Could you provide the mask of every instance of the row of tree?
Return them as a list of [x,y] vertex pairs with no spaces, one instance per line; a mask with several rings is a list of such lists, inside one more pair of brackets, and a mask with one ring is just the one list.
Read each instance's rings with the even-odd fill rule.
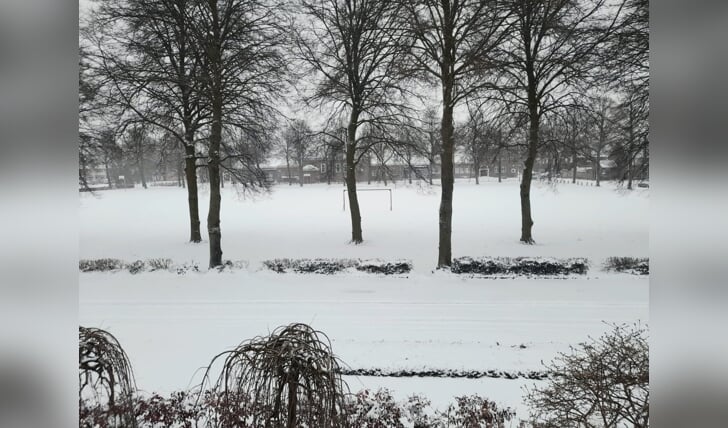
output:
[[[648,148],[649,25],[648,0],[290,0],[97,0],[89,20],[83,25],[80,76],[81,157],[90,152],[85,147],[102,120],[121,127],[140,122],[175,140],[184,151],[192,241],[200,241],[196,169],[205,167],[211,184],[207,223],[211,267],[222,263],[220,220],[220,170],[227,169],[236,183],[250,190],[267,186],[260,162],[270,155],[283,114],[278,108],[284,96],[294,97],[306,106],[326,112],[326,122],[313,132],[304,121],[289,121],[281,138],[286,159],[302,168],[309,141],[315,140],[328,156],[343,155],[352,227],[351,243],[363,242],[356,173],[361,162],[374,158],[384,164],[391,155],[409,161],[423,155],[440,164],[441,186],[438,267],[450,266],[455,143],[463,144],[475,164],[485,162],[492,147],[520,147],[525,158],[520,188],[522,225],[521,242],[534,243],[530,192],[536,159],[552,153],[557,160],[567,151],[573,158],[588,157],[598,165],[603,148],[619,146],[631,172],[644,166]],[[433,97],[441,101],[438,110],[424,108]],[[467,119],[456,127],[459,113]]]

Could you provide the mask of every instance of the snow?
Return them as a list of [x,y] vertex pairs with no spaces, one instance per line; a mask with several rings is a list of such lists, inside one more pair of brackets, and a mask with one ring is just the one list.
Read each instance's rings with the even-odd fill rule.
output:
[[[270,195],[241,199],[229,185],[223,191],[222,225],[224,258],[249,261],[249,268],[224,272],[152,273],[85,273],[80,275],[80,323],[110,330],[130,355],[140,389],[164,393],[189,387],[200,381],[200,371],[217,353],[290,322],[305,322],[329,335],[334,352],[351,368],[496,370],[516,372],[538,370],[558,352],[610,329],[609,324],[648,321],[648,278],[600,271],[599,262],[610,256],[648,256],[648,189],[626,192],[607,185],[601,188],[565,184],[553,187],[538,183],[532,192],[537,246],[518,244],[520,225],[517,182],[485,182],[480,185],[458,181],[455,189],[453,231],[454,256],[519,256],[590,257],[593,268],[586,277],[575,279],[479,279],[432,271],[436,260],[439,188],[394,186],[394,211],[389,212],[388,193],[361,192],[365,244],[349,245],[348,212],[342,211],[342,185],[277,186]],[[208,245],[187,243],[186,190],[167,188],[117,190],[81,195],[80,258],[118,257],[127,260],[164,257],[180,262],[196,261],[204,268]],[[526,417],[521,386],[534,384],[531,380],[352,377],[345,378],[352,389],[389,387],[398,399],[419,392],[443,408],[457,395],[476,393],[517,409],[520,417]],[[261,260],[288,257],[412,259],[414,271],[405,278],[363,274],[317,275],[278,274],[261,269]],[[204,225],[206,195],[201,191],[201,216]]]
[[[389,212],[389,192],[363,192],[359,193],[364,241],[360,246],[346,245],[351,236],[349,211],[343,211],[344,199],[343,185],[275,186],[271,194],[243,198],[228,184],[223,190],[221,221],[223,258],[233,260],[248,260],[253,268],[263,260],[279,258],[371,258],[412,260],[415,272],[430,272],[437,262],[439,187],[393,185],[393,211]],[[510,180],[502,183],[487,181],[478,186],[465,180],[455,185],[453,208],[453,256],[525,256],[588,257],[598,262],[611,256],[648,256],[648,189],[620,192],[609,183],[600,188],[567,184],[551,186],[538,182],[532,191],[535,246],[520,245],[520,209],[518,181]],[[185,189],[165,187],[148,189],[122,189],[81,195],[80,258],[116,257],[127,260],[164,257],[179,262],[194,260],[204,266],[208,256],[208,246],[188,243],[187,197]],[[204,187],[200,193],[200,216],[205,237],[208,195]],[[361,188],[382,188],[381,183],[362,184]]]

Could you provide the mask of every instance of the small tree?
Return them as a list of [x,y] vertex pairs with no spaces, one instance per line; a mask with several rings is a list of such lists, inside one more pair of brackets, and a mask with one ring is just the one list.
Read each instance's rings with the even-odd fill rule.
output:
[[646,327],[620,325],[598,339],[580,345],[569,353],[563,353],[545,367],[552,373],[545,386],[528,391],[525,399],[532,409],[533,424],[540,427],[615,427],[626,423],[636,427],[647,427],[649,420],[649,357],[647,331]]
[[[221,408],[218,420],[212,422],[212,426],[233,427],[263,426],[273,428],[292,428],[302,426],[322,428],[346,428],[345,397],[349,394],[348,388],[341,378],[338,359],[332,354],[329,340],[325,335],[305,324],[292,324],[278,329],[268,336],[255,338],[245,342],[234,349],[220,354],[214,358],[209,367],[213,366],[217,360],[224,359],[222,371],[212,388],[229,406]],[[255,404],[247,421],[234,419],[234,414],[228,414],[227,407],[233,412],[238,402],[245,403],[252,400]],[[204,378],[208,379],[210,367]]]
[[[88,418],[96,420],[103,419],[104,426],[115,427],[136,427],[136,422],[133,404],[133,398],[136,388],[131,365],[128,357],[116,338],[103,329],[79,327],[79,409],[82,427],[83,420]],[[102,409],[102,414],[91,416],[91,408]]]

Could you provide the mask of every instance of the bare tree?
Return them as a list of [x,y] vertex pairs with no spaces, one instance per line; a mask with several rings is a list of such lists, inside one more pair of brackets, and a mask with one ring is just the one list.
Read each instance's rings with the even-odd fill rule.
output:
[[286,158],[286,162],[289,179],[289,184],[292,184],[291,177],[290,161],[295,160],[298,171],[298,180],[301,187],[303,186],[304,168],[305,161],[313,154],[316,149],[312,131],[308,125],[304,120],[297,119],[290,122],[284,132],[283,139],[282,150]]
[[441,122],[438,118],[438,110],[434,107],[430,106],[424,110],[422,122],[425,135],[419,142],[419,152],[428,160],[428,180],[430,185],[434,185],[433,178],[435,168],[440,158],[441,148],[440,128]]
[[588,150],[587,155],[594,163],[596,186],[600,186],[602,173],[602,158],[607,152],[608,147],[614,142],[616,129],[614,118],[615,110],[614,102],[611,97],[602,94],[591,97],[589,107],[588,113],[591,125]]
[[617,107],[615,117],[618,129],[618,136],[613,153],[617,160],[620,171],[620,180],[627,183],[627,188],[632,190],[634,177],[646,175],[649,165],[648,159],[649,141],[649,123],[647,119],[649,112],[649,106],[636,87],[632,87],[632,92],[627,92]]
[[442,94],[441,142],[441,200],[439,212],[439,238],[438,267],[450,266],[452,259],[452,208],[454,177],[454,124],[453,111],[461,101],[486,87],[483,76],[492,71],[491,53],[495,51],[505,36],[507,12],[501,7],[502,2],[494,0],[401,0],[407,12],[405,19],[409,33],[416,40],[411,51],[417,70],[423,75],[440,83]]
[[[340,374],[341,363],[331,350],[330,340],[324,334],[304,324],[292,324],[275,329],[269,336],[257,337],[242,343],[235,349],[218,354],[209,365],[205,374],[203,386],[211,383],[210,388],[232,405],[222,407],[217,419],[212,421],[211,426],[220,427],[238,426],[237,413],[241,404],[251,399],[256,400],[256,405],[245,426],[287,428],[303,426],[325,428],[345,428],[349,426],[345,399],[350,391]],[[222,372],[213,384],[210,376],[211,367],[218,361],[222,361]]]
[[[406,34],[400,30],[401,8],[397,3],[386,0],[300,0],[300,10],[304,17],[310,21],[310,25],[299,24],[298,39],[298,54],[309,67],[309,72],[318,78],[316,88],[307,101],[331,106],[333,110],[332,118],[336,123],[340,118],[347,117],[345,147],[346,172],[345,177],[352,225],[351,242],[357,244],[363,242],[360,208],[356,188],[357,184],[356,173],[358,165],[366,156],[372,142],[360,136],[362,126],[375,126],[384,122],[394,122],[403,116],[405,109],[402,99],[408,93],[402,84],[407,75],[405,54],[409,44]],[[331,136],[339,138],[336,132]]]
[[563,353],[546,366],[552,374],[543,386],[527,391],[525,400],[531,408],[534,425],[540,427],[613,427],[628,424],[634,427],[645,428],[649,425],[649,352],[646,327],[636,326],[615,326],[613,330],[599,338],[582,344],[568,353]]
[[100,131],[98,142],[98,152],[100,153],[99,157],[104,168],[108,187],[111,188],[115,187],[115,179],[112,179],[112,170],[114,170],[114,175],[117,175],[116,170],[123,155],[122,148],[118,145],[116,132],[113,129],[107,128]]
[[520,189],[522,225],[520,242],[534,244],[532,231],[533,223],[530,194],[534,166],[541,143],[539,138],[541,121],[548,114],[569,104],[576,84],[588,78],[595,71],[591,60],[597,56],[599,50],[609,39],[621,10],[621,5],[615,8],[608,7],[607,0],[510,0],[515,27],[503,49],[505,60],[500,69],[503,79],[497,87],[510,112],[525,117],[528,126],[526,155]]
[[[193,38],[198,45],[195,50],[200,64],[201,94],[210,108],[207,165],[210,184],[210,198],[207,222],[210,250],[209,267],[222,265],[220,214],[221,205],[220,184],[221,155],[223,148],[223,127],[230,127],[240,130],[249,138],[262,138],[270,132],[272,118],[278,116],[273,102],[280,96],[288,69],[282,48],[286,42],[276,5],[264,0],[195,0],[188,16]],[[249,151],[245,150],[236,156],[236,167],[241,173],[237,184],[249,189],[255,189],[264,184],[264,174],[256,170]]]
[[500,122],[502,120],[494,116],[492,112],[485,113],[483,104],[474,103],[466,100],[468,115],[462,126],[462,145],[467,157],[472,163],[474,176],[476,184],[479,184],[480,170],[483,165],[492,163],[498,156],[502,143],[502,131]]
[[196,136],[207,122],[209,111],[199,92],[200,76],[200,60],[194,51],[196,47],[188,16],[194,0],[96,0],[99,4],[83,33],[87,41],[93,44],[96,70],[108,78],[109,96],[138,119],[163,130],[176,139],[185,150],[185,170],[190,226],[190,242],[201,242],[197,180],[198,156],[200,143]]

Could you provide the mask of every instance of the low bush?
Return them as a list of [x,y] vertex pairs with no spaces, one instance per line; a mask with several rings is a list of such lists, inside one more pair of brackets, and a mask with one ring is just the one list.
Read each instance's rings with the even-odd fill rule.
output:
[[173,267],[173,262],[171,259],[161,258],[153,258],[146,261],[149,271],[158,271],[160,270],[171,271]]
[[649,258],[621,257],[609,257],[605,263],[605,269],[608,271],[613,271],[638,275],[649,275]]
[[514,258],[482,257],[478,258],[466,257],[460,257],[453,260],[451,272],[458,274],[466,274],[488,276],[551,276],[584,275],[588,270],[588,260],[584,258],[557,259],[549,258],[518,257]]
[[125,268],[125,264],[122,260],[111,258],[103,258],[101,259],[83,259],[79,261],[79,268],[81,272],[92,272],[117,271]]
[[144,261],[142,260],[137,260],[135,261],[127,264],[126,267],[128,271],[132,274],[136,274],[145,271],[146,265]]
[[263,265],[268,269],[278,273],[286,273],[290,272],[299,273],[309,273],[330,275],[353,269],[362,272],[387,275],[404,274],[409,273],[413,267],[410,261],[397,261],[391,262],[376,260],[338,259],[274,259],[264,261]]
[[359,271],[376,274],[393,275],[400,275],[409,273],[412,269],[412,263],[408,261],[397,261],[391,262],[375,260],[366,260],[360,261],[356,268]]
[[194,272],[199,272],[199,265],[195,262],[188,262],[190,263],[185,263],[181,265],[177,265],[176,268],[176,273],[180,275],[186,274],[187,273],[191,271]]
[[[380,389],[375,391],[365,390],[347,396],[342,414],[347,415],[347,420],[337,425],[355,428],[500,428],[515,418],[515,412],[510,409],[500,409],[495,403],[477,395],[457,397],[455,403],[440,411],[433,408],[430,401],[421,395],[414,395],[405,400],[400,401],[394,398],[388,389]],[[265,406],[252,400],[248,395],[236,395],[232,400],[230,394],[218,391],[192,392],[172,392],[167,397],[156,394],[135,397],[133,402],[134,422],[127,420],[127,426],[142,428],[242,427],[249,428],[278,428],[286,425],[275,424],[270,425],[263,421],[256,421],[254,416],[265,411]],[[98,428],[114,426],[108,423],[124,408],[91,402],[81,402],[79,427]],[[298,426],[306,426],[299,422]]]
[[368,390],[363,390],[352,396],[347,401],[347,413],[349,416],[350,426],[360,428],[405,428],[402,422],[403,416],[403,410],[387,389],[381,389],[373,393]]

